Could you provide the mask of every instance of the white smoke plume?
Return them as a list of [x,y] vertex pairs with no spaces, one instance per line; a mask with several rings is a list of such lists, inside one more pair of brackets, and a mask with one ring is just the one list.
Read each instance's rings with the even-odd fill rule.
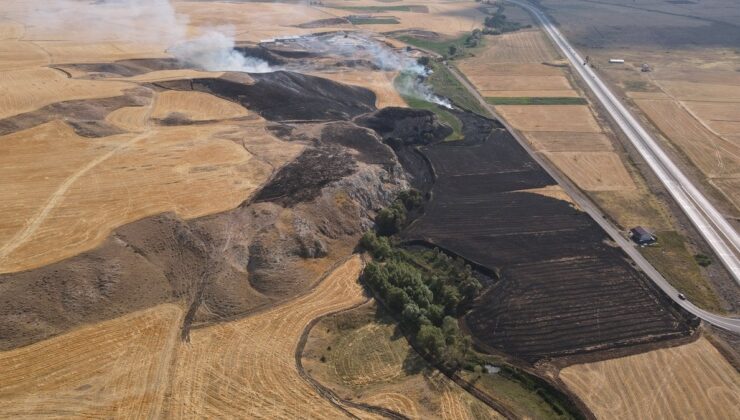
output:
[[228,36],[226,31],[211,29],[197,37],[178,44],[168,50],[179,60],[187,64],[210,71],[240,71],[254,73],[264,73],[274,71],[268,63],[258,58],[244,56],[234,49],[235,45],[233,36]]
[[429,86],[425,82],[430,73],[428,69],[417,62],[415,58],[401,51],[396,50],[377,40],[358,32],[348,33],[339,32],[334,34],[315,37],[304,37],[303,45],[315,51],[323,51],[355,59],[366,59],[381,70],[390,71],[398,71],[402,74],[396,84],[401,94],[438,104],[447,108],[452,108],[451,101],[434,94]]
[[177,13],[170,0],[100,0],[92,2],[88,0],[28,0],[13,14],[15,19],[24,23],[36,37],[43,39],[70,40],[89,42],[108,42],[162,45],[179,60],[186,64],[206,70],[224,71],[266,72],[271,70],[269,65],[261,59],[243,56],[233,49],[235,42],[233,32],[226,28],[207,28],[198,30],[202,35],[188,38],[188,16]]

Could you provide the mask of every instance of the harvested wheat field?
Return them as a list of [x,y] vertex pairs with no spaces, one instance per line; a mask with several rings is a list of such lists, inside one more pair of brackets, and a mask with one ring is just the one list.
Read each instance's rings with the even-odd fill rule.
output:
[[398,72],[366,71],[343,71],[341,72],[333,72],[309,73],[316,76],[326,78],[341,83],[364,87],[374,92],[377,98],[375,105],[378,108],[393,106],[401,107],[405,107],[406,103],[396,90],[393,84],[393,80],[396,76]]
[[589,191],[629,190],[637,188],[618,155],[612,152],[561,152],[553,153],[549,152],[544,154],[551,161],[582,189]]
[[[519,64],[548,62],[558,60],[560,57],[545,35],[538,29],[529,29],[512,32],[496,36],[490,39],[489,45],[480,55],[481,59],[489,60],[496,63],[515,63]],[[538,70],[541,72],[545,70]]]
[[616,222],[619,227],[625,231],[635,226],[647,226],[654,231],[663,230],[671,230],[669,219],[665,209],[660,205],[655,196],[646,191],[643,187],[638,189],[619,191],[594,191],[591,195],[601,208],[608,209],[610,215]]
[[613,147],[608,137],[602,133],[578,132],[541,132],[528,132],[526,136],[528,140],[537,151],[558,152],[603,152],[612,151]]
[[0,41],[0,71],[4,71],[26,67],[41,66],[49,63],[49,57],[46,52],[34,44],[29,42],[15,41]]
[[127,315],[113,320],[87,326],[75,331],[19,349],[0,353],[0,369],[2,376],[0,383],[0,417],[5,418],[156,418],[161,417],[171,364],[178,342],[183,311],[176,305],[164,304],[156,307]]
[[671,95],[681,100],[692,101],[708,101],[731,102],[736,102],[740,101],[740,84],[725,84],[697,83],[686,81],[664,80],[659,82],[661,87]]
[[191,91],[166,91],[157,94],[152,112],[151,117],[157,119],[164,119],[173,115],[182,116],[193,121],[224,120],[248,116],[247,110],[240,105],[217,97],[213,95],[201,92]]
[[721,191],[737,208],[740,208],[740,178],[716,178],[709,181]]
[[721,136],[740,133],[740,101],[736,102],[683,102],[683,105],[702,121],[715,133]]
[[0,119],[27,112],[36,110],[50,104],[57,102],[118,96],[122,95],[123,91],[134,86],[120,82],[69,79],[63,72],[49,68],[33,68],[35,69],[3,72],[0,82]]
[[560,378],[585,402],[598,418],[609,419],[670,419],[681,418],[704,419],[734,419],[740,409],[740,375],[706,339],[701,338],[696,342],[676,347],[651,351],[647,353],[599,362],[567,367],[561,371]]
[[[414,29],[431,30],[446,36],[456,37],[465,32],[469,32],[482,24],[484,16],[477,8],[477,4],[466,2],[427,1],[423,2],[387,2],[368,0],[361,0],[348,2],[335,0],[319,9],[330,15],[324,17],[343,17],[354,14],[368,14],[373,16],[384,17],[392,16],[398,23],[384,23],[368,25],[355,25],[360,28],[369,29],[379,33],[393,31]],[[393,10],[392,7],[405,7],[401,10]],[[370,7],[374,7],[379,9],[371,10],[363,9]],[[391,10],[382,10],[390,6]],[[346,10],[341,8],[359,8]]]
[[732,174],[740,173],[740,145],[713,134],[685,110],[672,100],[635,100],[636,104],[659,129],[667,137],[679,147],[704,174],[710,177],[726,176]]
[[[174,127],[161,127],[138,134],[126,134],[96,139],[81,138],[62,122],[53,122],[0,138],[0,184],[12,200],[4,200],[0,207],[3,222],[0,229],[0,272],[10,272],[41,266],[92,248],[103,240],[113,228],[149,215],[172,211],[187,219],[233,208],[245,200],[272,173],[272,167],[256,158],[243,147],[228,138],[239,127],[220,124]],[[271,140],[272,147],[281,148],[290,158],[298,154],[303,146],[284,143],[271,137],[263,128],[261,134],[255,137],[257,144],[263,145],[266,138]],[[59,140],[64,138],[65,148],[53,147]],[[249,136],[242,139],[249,146]]]
[[582,105],[505,105],[496,107],[497,112],[516,129],[527,132],[535,131],[600,133],[601,129],[592,114],[588,106]]
[[363,264],[359,256],[353,256],[337,268],[310,293],[273,309],[241,320],[195,330],[190,333],[190,343],[183,345],[174,367],[170,402],[166,415],[175,418],[216,418],[237,417],[260,418],[334,418],[343,416],[343,412],[322,397],[300,377],[296,368],[294,353],[303,330],[314,318],[361,303],[365,298],[358,279]]

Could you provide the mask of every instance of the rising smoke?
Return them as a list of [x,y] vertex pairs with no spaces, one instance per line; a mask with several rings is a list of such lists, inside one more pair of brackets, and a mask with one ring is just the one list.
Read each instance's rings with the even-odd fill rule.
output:
[[204,70],[215,71],[267,72],[272,70],[267,63],[257,58],[245,57],[234,50],[234,40],[233,31],[228,28],[201,28],[200,35],[188,37],[188,16],[177,13],[169,0],[99,0],[95,2],[72,0],[30,0],[22,3],[19,15],[15,17],[33,30],[55,39],[103,42],[109,41],[125,43],[159,45],[170,47],[167,51],[184,63]]
[[426,81],[432,72],[420,63],[413,57],[403,51],[396,50],[381,42],[367,35],[357,32],[347,33],[339,32],[334,34],[311,37],[302,37],[300,42],[304,48],[319,52],[323,51],[350,58],[367,60],[380,70],[401,72],[395,84],[401,94],[441,105],[448,108],[452,108],[451,103],[446,99],[434,94]]
[[179,60],[187,64],[210,71],[240,71],[254,73],[264,73],[274,71],[268,63],[258,58],[245,56],[234,50],[235,44],[233,36],[227,35],[227,31],[212,29],[197,37],[178,44],[167,50]]

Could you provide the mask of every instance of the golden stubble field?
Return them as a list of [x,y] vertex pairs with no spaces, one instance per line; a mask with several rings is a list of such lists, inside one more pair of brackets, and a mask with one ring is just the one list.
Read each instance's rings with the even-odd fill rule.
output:
[[[737,211],[740,207],[738,184],[737,180],[740,176],[740,151],[738,147],[740,128],[740,76],[736,68],[740,56],[736,50],[718,47],[696,48],[674,48],[668,53],[663,49],[643,46],[633,49],[610,48],[602,51],[592,51],[594,57],[603,62],[609,56],[620,56],[626,60],[626,64],[619,66],[601,66],[600,70],[621,90],[630,98],[636,112],[644,117],[666,141],[666,147],[675,148],[688,164],[697,167],[706,180],[724,194]],[[651,72],[640,72],[641,63],[648,63],[651,67]]]
[[599,362],[570,366],[561,371],[560,378],[585,402],[598,418],[607,419],[671,419],[680,418],[703,419],[734,419],[740,409],[740,375],[704,337],[695,342],[671,348],[655,350],[642,354]]
[[294,353],[303,330],[314,318],[361,303],[365,298],[358,279],[363,263],[356,254],[339,265],[308,294],[266,311],[240,320],[198,329],[191,332],[189,342],[180,342],[180,328],[184,311],[176,305],[166,304],[80,329],[30,346],[0,353],[0,369],[4,374],[0,385],[0,418],[70,417],[165,418],[310,418],[343,417],[344,413],[318,394],[297,372]]
[[[150,90],[152,98],[145,106],[125,106],[112,111],[102,120],[125,133],[99,138],[84,138],[59,118],[0,137],[0,273],[29,269],[58,261],[95,247],[116,227],[161,212],[174,212],[187,219],[229,210],[246,200],[275,170],[299,154],[303,146],[278,140],[265,129],[265,121],[236,104],[203,92],[153,92],[148,83],[200,77],[219,77],[223,73],[192,70],[157,70],[129,77],[96,78],[67,64],[109,62],[122,59],[170,57],[166,51],[178,38],[181,25],[162,25],[161,19],[113,3],[102,7],[74,1],[54,3],[42,20],[28,17],[33,5],[19,0],[9,0],[0,9],[0,120],[34,112],[59,102],[121,97],[133,88]],[[300,34],[320,30],[299,28],[294,25],[332,16],[318,8],[286,3],[220,3],[172,2],[174,11],[188,23],[184,27],[188,35],[197,35],[204,28],[228,25],[238,41],[254,41],[275,36]],[[379,106],[404,105],[392,84],[393,73],[351,71],[324,74],[331,79],[375,90]],[[198,123],[176,126],[159,124],[164,120]],[[169,3],[158,0],[158,7]]]

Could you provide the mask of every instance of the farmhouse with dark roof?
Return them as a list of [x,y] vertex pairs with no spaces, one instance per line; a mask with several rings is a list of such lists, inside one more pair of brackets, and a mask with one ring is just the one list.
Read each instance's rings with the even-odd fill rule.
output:
[[657,241],[657,237],[647,230],[640,226],[638,226],[630,230],[630,238],[636,243],[640,245],[647,245],[655,243]]

